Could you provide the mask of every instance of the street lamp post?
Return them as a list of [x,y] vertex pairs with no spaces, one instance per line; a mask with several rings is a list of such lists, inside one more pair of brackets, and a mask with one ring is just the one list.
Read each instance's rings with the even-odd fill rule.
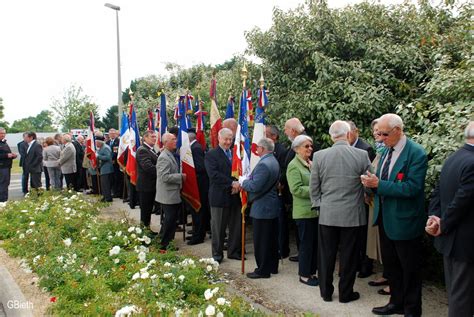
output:
[[121,129],[122,114],[123,108],[122,96],[121,77],[121,73],[120,52],[120,48],[119,27],[119,17],[118,12],[120,11],[120,7],[109,3],[105,3],[105,6],[114,10],[115,10],[116,14],[117,46],[117,62],[118,84],[118,122],[119,132]]

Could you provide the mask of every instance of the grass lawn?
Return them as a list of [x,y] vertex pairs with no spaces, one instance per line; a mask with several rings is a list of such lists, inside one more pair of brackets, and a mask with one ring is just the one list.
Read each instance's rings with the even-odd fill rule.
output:
[[19,165],[19,156],[18,158],[13,160],[13,162],[11,172],[13,174],[20,174],[22,173],[22,169]]

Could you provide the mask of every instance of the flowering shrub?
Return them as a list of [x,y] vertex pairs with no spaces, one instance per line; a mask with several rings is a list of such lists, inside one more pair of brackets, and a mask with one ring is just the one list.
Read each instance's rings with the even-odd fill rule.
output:
[[229,297],[224,291],[218,272],[219,264],[211,258],[197,260],[179,255],[173,252],[160,253],[157,242],[150,239],[142,228],[130,225],[127,219],[123,219],[119,222],[101,221],[97,217],[102,204],[69,191],[62,193],[44,193],[39,196],[32,195],[21,201],[14,201],[0,205],[0,240],[4,240],[3,246],[12,256],[21,257],[22,269],[36,272],[40,278],[40,286],[51,293],[51,313],[61,315],[113,315],[117,316],[144,315],[206,315],[210,316],[243,315],[262,315],[239,297]]

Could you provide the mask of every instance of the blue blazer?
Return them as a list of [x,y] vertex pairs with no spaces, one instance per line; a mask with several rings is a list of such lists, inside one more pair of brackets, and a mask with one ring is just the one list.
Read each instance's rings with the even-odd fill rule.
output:
[[[263,156],[253,170],[248,179],[243,182],[242,188],[248,192],[249,198],[252,203],[250,214],[251,217],[257,219],[273,219],[278,217],[279,211],[279,202],[277,192],[277,181],[279,178],[279,164],[272,152]],[[273,186],[270,190],[269,186]]]
[[112,162],[112,152],[110,148],[107,144],[104,143],[104,144],[101,148],[97,153],[97,157],[99,161],[100,174],[102,175],[114,173],[114,170]]

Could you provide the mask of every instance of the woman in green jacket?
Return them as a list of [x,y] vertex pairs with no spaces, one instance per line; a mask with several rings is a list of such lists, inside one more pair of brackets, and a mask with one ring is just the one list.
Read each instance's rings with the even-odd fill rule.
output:
[[293,217],[296,223],[300,240],[298,257],[300,282],[310,286],[318,286],[319,282],[316,276],[317,265],[318,225],[318,215],[317,211],[311,209],[311,203],[309,191],[309,183],[311,171],[311,156],[313,152],[313,143],[311,138],[305,135],[299,135],[294,140],[292,144],[292,149],[296,152],[296,156],[289,164],[287,168],[287,178],[290,191],[293,197]]

